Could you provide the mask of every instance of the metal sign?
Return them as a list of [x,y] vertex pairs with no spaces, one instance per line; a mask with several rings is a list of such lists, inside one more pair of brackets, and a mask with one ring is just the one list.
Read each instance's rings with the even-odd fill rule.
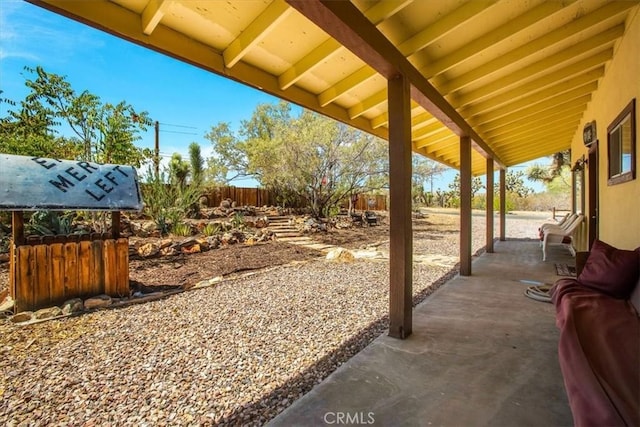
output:
[[143,207],[136,170],[131,166],[108,164],[99,164],[88,162],[0,154],[0,210],[127,210],[140,211]]

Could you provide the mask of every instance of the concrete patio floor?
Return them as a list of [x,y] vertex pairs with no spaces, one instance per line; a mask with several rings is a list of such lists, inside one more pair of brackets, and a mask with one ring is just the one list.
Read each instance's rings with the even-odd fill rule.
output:
[[508,241],[495,243],[495,253],[483,255],[474,261],[472,277],[455,277],[413,310],[413,333],[406,341],[381,336],[271,422],[271,426],[354,424],[425,426],[431,425],[462,426],[568,426],[573,424],[557,357],[558,332],[555,326],[554,309],[551,304],[532,300],[522,295],[527,286],[518,280],[528,280],[551,283],[558,279],[553,262],[576,264],[567,249],[556,246],[549,249],[547,261],[543,263],[539,243],[532,241]]

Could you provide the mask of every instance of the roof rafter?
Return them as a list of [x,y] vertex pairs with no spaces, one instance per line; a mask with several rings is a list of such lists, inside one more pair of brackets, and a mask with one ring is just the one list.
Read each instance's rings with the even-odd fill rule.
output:
[[[488,114],[494,117],[499,117],[521,109],[530,105],[569,91],[575,88],[586,86],[594,92],[597,88],[597,80],[604,75],[604,65],[595,69],[568,79],[562,80],[561,78],[555,79],[545,76],[537,85],[533,82],[529,85],[523,88],[517,88],[507,92],[497,97],[494,105],[487,101],[481,103],[477,105],[473,105],[465,110],[462,114],[468,117]],[[552,84],[548,84],[554,81],[558,83]],[[519,94],[526,93],[525,97]]]
[[[398,46],[398,50],[405,56],[409,58],[421,51],[470,19],[476,14],[495,3],[498,0],[481,0],[469,2],[434,22],[434,23],[410,38],[406,40]],[[319,95],[319,102],[322,106],[326,105],[376,75],[376,71],[366,65],[349,76],[341,80]]]
[[622,2],[610,2],[596,10],[573,21],[559,28],[527,42],[526,44],[515,49],[466,73],[461,75],[446,83],[440,86],[443,93],[450,93],[463,87],[483,77],[493,73],[506,66],[521,60],[529,56],[533,53],[537,52],[564,40],[589,28],[611,17],[624,12],[629,8],[634,6],[635,2],[620,1]]
[[496,119],[492,115],[478,116],[474,122],[484,129],[491,129],[534,116],[535,117],[545,110],[558,111],[578,105],[586,105],[591,99],[591,90],[584,90],[584,88],[579,88],[545,100],[539,103],[505,115]]
[[[281,89],[284,90],[294,84],[321,63],[339,51],[342,46],[334,38],[330,38],[307,54],[278,77]],[[414,1],[412,0],[404,0],[400,2],[379,2],[366,11],[365,15],[376,25],[403,9],[407,5]]]
[[543,118],[528,122],[513,129],[508,129],[491,137],[492,147],[495,149],[500,146],[503,141],[509,141],[513,138],[516,138],[528,134],[537,132],[542,129],[544,129],[548,126],[561,125],[567,122],[578,121],[582,118],[583,112],[582,108],[576,110],[576,112],[572,114],[567,112],[553,116]]
[[224,63],[227,68],[231,68],[240,61],[247,52],[261,41],[268,33],[270,29],[272,29],[291,12],[291,8],[282,0],[274,0],[260,15],[253,20],[223,52]]
[[172,0],[150,0],[148,4],[145,7],[141,15],[141,23],[144,34],[149,35],[153,32],[166,12],[168,11],[172,4]]
[[598,51],[589,57],[576,62],[575,58],[580,55],[611,43],[624,33],[624,25],[617,26],[583,42],[574,45],[535,63],[517,70],[478,88],[454,95],[459,107],[507,89],[509,86],[513,86],[538,74],[545,73],[552,68],[556,68],[564,63],[569,63],[562,69],[580,71],[577,67],[592,67],[603,63],[611,59],[613,52],[611,48]]
[[549,16],[566,7],[577,0],[569,0],[565,2],[544,2],[506,23],[476,39],[457,50],[448,54],[440,59],[426,63],[424,61],[416,63],[416,66],[421,69],[422,73],[429,78],[441,73],[478,54],[501,41]]
[[504,125],[483,133],[487,138],[491,139],[499,137],[506,134],[517,134],[528,131],[557,120],[563,120],[567,117],[571,117],[576,115],[581,117],[584,113],[585,104],[578,104],[578,105],[561,110],[547,110],[539,114],[534,118],[521,122],[515,122]]
[[499,167],[503,167],[502,162],[476,132],[444,98],[373,24],[350,2],[338,2],[323,0],[287,0],[289,4],[321,28],[339,41],[346,47],[386,78],[391,78],[399,74],[404,75],[410,81],[412,98],[457,135],[467,135],[473,140],[474,148],[482,152],[485,157],[494,159]]

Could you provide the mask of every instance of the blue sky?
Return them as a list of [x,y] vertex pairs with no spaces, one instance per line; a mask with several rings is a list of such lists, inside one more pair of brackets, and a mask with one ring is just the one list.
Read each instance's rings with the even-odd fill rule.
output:
[[[65,76],[76,92],[88,91],[100,97],[102,101],[116,103],[124,100],[137,110],[149,112],[151,119],[160,121],[160,153],[169,158],[173,152],[179,152],[185,156],[190,142],[199,143],[205,156],[211,153],[208,141],[203,137],[211,126],[221,121],[229,122],[235,130],[243,119],[248,119],[258,103],[277,102],[277,98],[115,37],[19,0],[0,0],[0,89],[3,97],[18,101],[24,99],[27,92],[23,67],[41,65],[46,71]],[[458,171],[451,170],[434,182],[434,189],[445,189]],[[152,148],[154,144],[154,130],[150,127],[140,142],[140,146]],[[237,181],[236,186],[251,185],[251,182]]]

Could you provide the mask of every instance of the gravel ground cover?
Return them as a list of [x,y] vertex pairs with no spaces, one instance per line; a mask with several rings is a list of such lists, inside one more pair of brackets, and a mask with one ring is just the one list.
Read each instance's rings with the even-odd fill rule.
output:
[[[0,321],[0,425],[150,425],[262,425],[304,394],[386,329],[388,304],[388,262],[358,260],[348,263],[315,260],[275,268],[214,286],[187,292],[149,303],[104,311],[22,327]],[[416,252],[458,254],[457,217],[453,216],[451,229],[440,232],[416,229],[414,245]],[[454,268],[414,264],[414,294],[416,302],[421,301],[458,271]],[[542,217],[509,218],[509,237],[533,237]],[[473,251],[480,250],[484,243],[484,216],[473,218]]]

